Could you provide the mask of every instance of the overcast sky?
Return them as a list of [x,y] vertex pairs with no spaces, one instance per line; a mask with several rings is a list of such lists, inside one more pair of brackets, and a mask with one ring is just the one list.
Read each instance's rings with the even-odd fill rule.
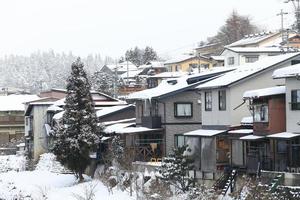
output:
[[[214,35],[234,8],[242,15],[249,15],[255,23],[272,30],[280,28],[280,18],[276,16],[282,7],[286,11],[291,11],[292,5],[284,4],[282,0],[212,0],[0,0],[0,56],[7,54],[16,54],[27,55],[37,50],[47,50],[52,49],[59,52],[72,52],[77,55],[85,56],[90,53],[99,53],[103,56],[119,57],[128,49],[136,46],[143,47],[147,45],[151,46],[161,54],[173,54],[187,48],[191,48],[206,37]],[[291,23],[291,19],[287,17],[286,24]]]

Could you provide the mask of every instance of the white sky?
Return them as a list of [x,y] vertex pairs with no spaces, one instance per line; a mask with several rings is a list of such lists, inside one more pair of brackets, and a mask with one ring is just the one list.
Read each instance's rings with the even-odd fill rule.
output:
[[[292,5],[283,3],[284,0],[194,0],[0,0],[0,56],[7,54],[16,54],[27,55],[37,50],[47,50],[52,49],[59,52],[67,52],[72,51],[75,55],[85,56],[90,53],[99,53],[104,57],[105,55],[116,57],[123,55],[126,50],[136,46],[143,47],[147,45],[151,46],[161,54],[167,54],[171,55],[178,51],[195,46],[197,42],[204,40],[209,36],[214,35],[234,8],[239,14],[250,15],[254,22],[272,30],[280,28],[280,18],[275,16],[282,8],[286,11],[291,10]],[[291,18],[285,22],[291,24]]]

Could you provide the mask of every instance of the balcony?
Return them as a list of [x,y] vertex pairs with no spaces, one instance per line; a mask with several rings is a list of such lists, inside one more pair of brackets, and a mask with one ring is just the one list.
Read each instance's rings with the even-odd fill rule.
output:
[[159,116],[142,116],[141,121],[143,127],[152,128],[161,128],[161,117]]

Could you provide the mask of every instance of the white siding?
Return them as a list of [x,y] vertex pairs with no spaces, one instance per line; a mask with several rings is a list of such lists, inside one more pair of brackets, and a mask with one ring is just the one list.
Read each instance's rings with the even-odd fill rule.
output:
[[300,110],[291,110],[290,101],[291,103],[291,90],[298,89],[300,89],[300,80],[298,80],[295,78],[287,78],[286,81],[286,115],[287,123],[286,121],[287,127],[287,131],[290,132],[300,133],[300,125],[297,124],[300,123]]

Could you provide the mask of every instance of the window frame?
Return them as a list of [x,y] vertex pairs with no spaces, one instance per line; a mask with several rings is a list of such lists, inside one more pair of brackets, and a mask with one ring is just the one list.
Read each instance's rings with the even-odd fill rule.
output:
[[[226,109],[226,91],[224,88],[223,90],[219,90],[218,93],[218,100],[219,102],[218,101],[219,110],[221,111],[225,111]],[[222,97],[223,103],[223,107],[221,107],[221,93],[223,93],[223,97],[222,95],[223,99]]]
[[[191,102],[175,102],[174,105],[174,117],[177,118],[189,118],[193,117],[193,103]],[[178,115],[177,106],[181,104],[190,105],[191,112],[190,115]]]
[[[174,144],[175,148],[178,148],[183,146],[184,144],[185,145],[186,140],[185,142],[185,136],[181,134],[175,134],[174,137]],[[183,145],[180,146],[178,144],[178,137],[183,137],[183,141]]]
[[291,110],[300,110],[300,89],[294,89],[292,90],[291,91]]
[[[258,105],[254,105],[254,111],[253,109],[254,115],[254,122],[263,123],[269,123],[269,109],[268,104],[256,104]],[[257,119],[256,114],[258,110],[259,108],[259,120]],[[264,110],[264,112],[262,112],[263,110],[263,106],[264,107],[268,109]],[[262,115],[264,119],[262,121]],[[268,112],[265,113],[265,111],[266,111]]]
[[227,60],[228,64],[229,65],[234,65],[235,61],[234,57],[232,55],[230,58],[229,56]]
[[[205,91],[204,93],[204,97],[205,111],[212,111],[212,91]],[[207,100],[208,94],[211,94],[209,95],[210,97],[210,101],[206,101],[209,100],[208,98]],[[211,106],[208,106],[209,105]]]
[[245,56],[245,63],[253,63],[259,60],[259,56],[257,55],[247,55],[249,56]]

